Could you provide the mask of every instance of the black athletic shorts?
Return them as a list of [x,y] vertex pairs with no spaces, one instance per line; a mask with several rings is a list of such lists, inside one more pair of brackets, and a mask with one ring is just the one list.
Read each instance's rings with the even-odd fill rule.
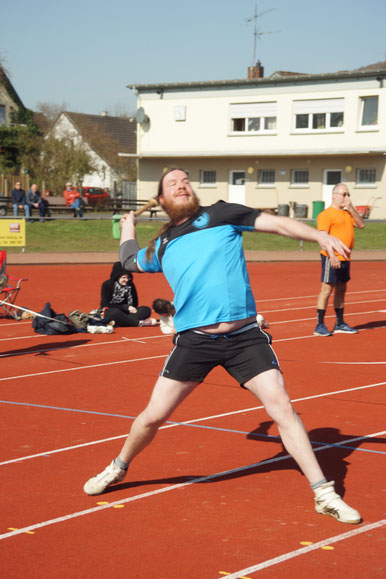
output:
[[271,336],[259,328],[257,323],[251,323],[233,332],[226,334],[209,334],[195,330],[189,330],[175,334],[173,339],[174,347],[166,361],[160,375],[179,381],[193,381],[202,382],[209,372],[216,366],[221,366],[242,385],[257,375],[271,369],[280,369],[278,360],[271,346]]
[[322,268],[321,275],[321,282],[330,284],[344,283],[350,281],[350,261],[341,261],[341,268],[335,269],[331,266],[330,259],[322,254],[321,255],[321,264]]

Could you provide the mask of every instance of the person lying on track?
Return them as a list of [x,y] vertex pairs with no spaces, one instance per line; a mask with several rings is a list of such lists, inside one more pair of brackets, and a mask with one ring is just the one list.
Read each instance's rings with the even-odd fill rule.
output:
[[121,222],[120,260],[126,271],[145,272],[163,272],[174,294],[176,332],[173,338],[174,346],[156,382],[149,403],[134,421],[129,434],[119,454],[106,469],[86,482],[84,492],[89,495],[100,495],[112,484],[122,481],[132,460],[152,441],[161,425],[166,421],[181,402],[200,384],[214,367],[220,365],[247,390],[260,400],[269,416],[276,422],[284,447],[297,463],[308,480],[315,496],[315,508],[318,513],[330,515],[339,521],[347,523],[358,523],[362,520],[359,512],[347,505],[335,491],[333,481],[327,482],[316,458],[303,423],[295,411],[286,390],[278,360],[272,347],[270,337],[257,325],[255,301],[251,289],[242,246],[242,232],[255,230],[318,243],[332,257],[334,250],[346,256],[350,250],[339,240],[293,219],[272,215],[241,205],[220,201],[210,206],[202,207],[191,186],[188,175],[183,169],[170,169],[164,173],[159,183],[158,201],[170,219],[146,249],[140,249],[136,240],[135,217],[132,212],[123,216]]

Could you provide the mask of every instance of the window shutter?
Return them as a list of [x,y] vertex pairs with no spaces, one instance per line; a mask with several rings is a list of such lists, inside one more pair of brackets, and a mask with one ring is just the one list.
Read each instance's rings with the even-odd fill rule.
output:
[[326,113],[339,112],[344,112],[344,98],[338,98],[334,99],[321,99],[305,100],[293,101],[293,110],[294,114]]
[[246,103],[230,104],[230,110],[231,118],[244,118],[277,116],[277,102],[262,102],[260,103]]

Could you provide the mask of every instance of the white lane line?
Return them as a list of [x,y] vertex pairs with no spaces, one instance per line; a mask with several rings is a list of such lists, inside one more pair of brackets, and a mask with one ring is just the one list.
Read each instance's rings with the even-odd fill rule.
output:
[[[367,525],[359,527],[345,533],[328,538],[313,544],[284,554],[230,574],[226,575],[226,579],[238,579],[247,575],[284,562],[299,556],[304,555],[321,548],[338,542],[343,541],[375,529],[380,528],[386,524],[386,519],[384,519]],[[223,575],[220,579],[224,579]]]
[[386,361],[370,362],[362,362],[358,361],[348,362],[338,362],[322,361],[318,363],[324,364],[328,364],[347,365],[379,365],[386,364]]
[[[34,377],[44,375],[65,372],[83,370],[97,367],[101,367],[110,365],[128,363],[138,361],[148,360],[160,358],[165,358],[170,354],[164,354],[166,355],[153,356],[142,358],[112,362],[108,362],[94,365],[88,365],[62,369],[29,374],[4,377],[0,378],[0,382],[17,379]],[[274,339],[274,343],[283,342],[287,342],[295,340],[310,339],[319,338],[311,333],[306,335],[290,338]],[[288,320],[284,322],[272,322],[272,325],[293,322],[313,320],[315,318],[307,318],[300,320]],[[124,340],[119,340],[115,342],[104,342],[103,345],[108,345],[114,343],[122,343]],[[70,346],[68,349],[82,347],[86,347],[87,345]],[[47,350],[38,350],[33,353],[42,353]],[[346,314],[346,318],[353,315],[362,315],[360,314]],[[373,328],[363,328],[361,332],[369,330]],[[155,338],[161,337],[168,338],[171,336],[162,336],[155,336]],[[138,339],[126,339],[134,342]],[[23,352],[23,355],[28,354],[33,352]],[[366,314],[377,312],[364,312]],[[89,344],[89,346],[96,345],[94,344]],[[328,317],[336,317],[334,316],[325,316]],[[152,339],[150,337],[145,339]]]
[[[201,477],[194,478],[184,483],[180,483],[152,491],[129,497],[104,505],[99,506],[69,514],[61,517],[38,523],[6,533],[0,535],[0,540],[6,539],[24,533],[51,525],[56,524],[90,514],[99,512],[106,509],[122,504],[127,504],[131,502],[150,497],[160,494],[180,489],[194,484],[201,483],[218,478],[257,468],[262,466],[291,458],[290,455],[285,455],[236,468]],[[315,449],[315,452],[325,450],[329,447],[325,446]]]
[[[271,326],[276,325],[282,324],[293,323],[308,321],[312,321],[313,320],[316,324],[316,318],[314,315],[313,317],[303,318],[298,318],[289,320],[277,321],[272,321],[268,320]],[[370,310],[372,311],[360,312],[345,312],[345,319],[353,316],[357,316],[378,313],[379,313],[383,310]],[[325,319],[330,318],[336,318],[335,314],[325,315]],[[369,329],[374,329],[372,328],[362,328],[361,331],[365,331]],[[295,337],[294,340],[299,338]],[[378,327],[383,327],[382,325]],[[266,312],[263,313],[266,314]]]
[[153,360],[161,358],[165,358],[169,355],[167,354],[163,355],[160,355],[134,359],[103,363],[84,366],[80,366],[75,368],[68,368],[57,370],[47,371],[30,374],[14,376],[0,378],[0,382],[5,381],[24,378],[28,378],[59,373],[76,371],[107,366],[111,366],[121,364],[143,361]]
[[[128,433],[80,444],[48,451],[41,452],[36,454],[0,462],[0,466],[49,455],[77,449],[125,438],[126,438]],[[194,423],[198,423],[225,417],[232,416],[258,410],[264,409],[264,406],[260,405],[239,410],[193,419],[186,421],[162,426],[160,430],[178,427]],[[372,384],[319,394],[292,400],[292,403],[300,402],[323,397],[371,388],[384,385],[386,384],[386,382],[382,382]],[[343,442],[346,444],[347,440]]]
[[[104,342],[94,342],[87,344],[80,344],[72,346],[66,345],[66,342],[63,342],[63,347],[50,348],[24,351],[25,352],[15,353],[0,354],[0,358],[7,357],[47,352],[65,349],[83,348],[106,345],[111,345],[124,342],[124,341],[138,343],[138,342],[143,343],[143,340],[149,341],[149,340],[170,338],[170,336],[161,334],[162,335],[151,336],[147,336],[141,339],[137,338],[128,338],[124,336],[116,340],[112,340]],[[291,319],[287,320],[270,322],[270,325],[275,325],[311,321],[315,321],[315,317]],[[358,315],[364,315],[376,313],[384,313],[386,310],[371,310],[371,311],[351,313],[346,311],[345,317],[348,317]],[[24,336],[9,338],[0,338],[0,342],[5,341],[37,338],[41,338],[41,335]],[[275,339],[275,342],[282,341],[288,341],[313,337],[313,335],[308,335],[291,338],[279,339]],[[325,316],[325,319],[330,318],[335,318],[335,314]],[[360,331],[365,331],[368,329],[364,328]],[[301,310],[305,308],[297,308]],[[264,311],[265,314],[268,313]]]
[[[301,310],[310,309],[314,309],[316,308],[315,304],[308,306],[294,307],[290,307],[278,309],[270,310],[264,310],[264,314],[269,313],[281,312]],[[347,302],[347,300],[345,300],[345,308],[349,307],[348,306],[366,303],[366,304],[378,302],[384,302],[386,298],[381,298],[383,299],[369,300],[360,301],[352,302]],[[358,312],[359,315],[362,312]]]
[[[133,341],[133,342],[137,341],[137,338],[128,338],[123,336],[117,340],[113,341],[103,342],[95,342],[88,344],[82,344],[75,346],[70,347],[84,347],[96,345],[110,344],[113,343],[121,341],[119,340]],[[0,342],[4,341],[7,342],[11,340],[16,340],[38,338],[44,337],[40,334],[24,336],[20,336],[5,338],[0,338]],[[142,337],[141,339],[150,340],[154,339],[171,337],[167,335],[162,334],[156,335]],[[88,333],[84,333],[80,334],[71,334],[72,338],[83,336],[88,336]],[[64,346],[66,343],[64,340],[63,342]],[[1,325],[0,328],[1,331]]]
[[[273,298],[259,299],[255,300],[256,303],[265,302],[277,301],[292,300],[299,300],[309,298],[317,298],[319,294],[315,294],[311,295],[297,296],[289,297]],[[356,294],[378,293],[382,292],[386,292],[386,289],[376,289],[374,290],[365,290],[351,291],[346,293],[346,300],[350,296]]]

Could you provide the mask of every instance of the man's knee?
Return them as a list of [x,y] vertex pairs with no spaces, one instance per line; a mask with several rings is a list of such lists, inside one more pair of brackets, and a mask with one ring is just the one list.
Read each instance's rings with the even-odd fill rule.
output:
[[333,290],[334,286],[334,284],[330,284],[325,282],[322,282],[321,287],[321,295],[328,297],[330,296]]
[[140,414],[139,419],[143,427],[147,429],[159,429],[167,419],[169,414],[166,412],[162,412],[162,410],[153,407],[151,408],[148,407]]
[[347,286],[347,282],[340,282],[342,283],[337,283],[335,287],[335,295],[344,296],[346,291]]
[[293,420],[296,415],[296,413],[288,396],[285,392],[275,400],[265,407],[267,413],[273,421],[274,420],[278,427],[283,426],[287,424]]

